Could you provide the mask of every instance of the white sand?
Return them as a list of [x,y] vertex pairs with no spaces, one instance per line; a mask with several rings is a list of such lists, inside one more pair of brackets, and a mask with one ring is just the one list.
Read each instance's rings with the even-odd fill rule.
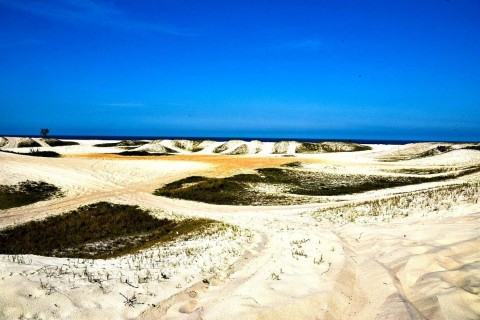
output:
[[[153,210],[157,216],[183,217],[187,216],[208,217],[235,225],[238,229],[227,228],[226,232],[203,238],[197,238],[165,248],[154,247],[137,254],[109,260],[85,260],[23,255],[0,255],[0,319],[217,319],[480,319],[480,204],[464,199],[439,212],[422,205],[411,211],[407,217],[384,222],[368,217],[356,223],[331,222],[316,218],[314,211],[337,203],[334,196],[331,203],[290,206],[252,207],[218,206],[154,196],[150,193],[164,183],[191,175],[210,174],[219,167],[218,163],[178,160],[174,156],[166,160],[117,159],[66,157],[57,159],[41,158],[0,153],[0,184],[12,184],[26,179],[46,181],[57,185],[66,191],[66,197],[41,202],[23,207],[0,211],[0,228],[64,212],[85,204],[106,200],[118,203],[136,204]],[[462,166],[479,163],[480,152],[460,150],[429,158],[390,163],[379,163],[376,158],[398,146],[373,146],[375,150],[352,153],[297,155],[292,161],[310,159],[309,169],[346,172],[380,172],[385,169],[421,166]],[[372,192],[344,198],[352,202],[449,184],[439,182]],[[80,154],[119,151],[114,148],[95,148],[92,141],[80,141],[80,146],[48,148],[64,154]],[[227,161],[267,155],[265,146],[259,155],[237,157],[229,155]],[[480,179],[477,175],[458,179],[457,182]],[[129,306],[127,301],[135,296],[137,302]],[[169,279],[163,279],[160,273],[167,273]],[[270,150],[274,149],[271,143],[265,145]]]

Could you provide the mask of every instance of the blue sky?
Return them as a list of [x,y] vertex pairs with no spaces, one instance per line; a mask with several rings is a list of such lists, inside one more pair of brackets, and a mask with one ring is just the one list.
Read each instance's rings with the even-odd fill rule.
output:
[[480,140],[480,0],[332,1],[196,1],[192,0],[96,1],[54,0],[48,1],[0,0],[0,107],[4,116],[0,117],[0,134],[38,134],[41,127],[48,127],[53,135],[108,135],[207,136],[373,139]]

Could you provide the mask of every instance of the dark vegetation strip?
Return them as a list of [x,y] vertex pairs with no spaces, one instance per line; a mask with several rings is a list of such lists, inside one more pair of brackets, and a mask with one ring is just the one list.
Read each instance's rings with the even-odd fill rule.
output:
[[118,142],[114,142],[116,143],[105,143],[95,144],[94,147],[116,147],[118,146]]
[[469,145],[471,146],[467,146],[463,149],[475,150],[480,151],[480,145]]
[[325,153],[334,152],[351,152],[371,150],[371,146],[357,144],[353,143],[331,143],[327,142],[319,143],[306,142],[302,142],[297,145],[296,149],[296,153],[320,153],[327,152]]
[[98,147],[126,147],[124,148],[131,147],[136,147],[144,145],[148,143],[149,142],[144,141],[134,140],[123,140],[119,142],[108,143],[104,143],[96,144],[93,146]]
[[111,153],[115,155],[128,156],[147,156],[145,157],[152,156],[162,156],[173,155],[170,153],[155,153],[142,150],[133,150],[129,151],[125,151],[117,153]]
[[0,150],[0,152],[8,153],[26,156],[44,157],[55,158],[60,158],[61,156],[62,155],[54,151],[40,151],[37,149],[33,149],[29,152],[27,153],[10,151],[8,150]]
[[54,185],[39,181],[31,181],[27,180],[14,185],[0,185],[0,209],[7,209],[15,207],[18,207],[53,198],[63,196],[62,191]]
[[20,141],[17,145],[18,148],[23,147],[41,147],[41,145],[37,142],[31,139],[30,140],[24,141]]
[[[472,167],[461,171],[432,177],[365,175],[342,174],[343,175],[292,169],[274,168],[257,169],[258,174],[241,174],[223,178],[211,178],[195,176],[175,181],[155,190],[154,195],[204,202],[213,204],[236,205],[270,205],[283,204],[297,200],[299,196],[304,196],[302,202],[313,202],[319,200],[311,197],[322,196],[334,196],[358,193],[369,191],[415,184],[445,180],[480,171],[480,167]],[[267,185],[278,188],[283,191],[270,193],[258,191],[255,186]]]
[[295,168],[301,168],[303,166],[302,162],[298,161],[293,161],[295,162],[291,162],[281,165],[282,167]]
[[0,231],[0,254],[32,254],[48,256],[84,258],[110,258],[135,252],[161,242],[171,241],[180,238],[186,238],[204,230],[215,221],[207,219],[189,219],[182,221],[178,221],[167,219],[159,219],[152,216],[149,211],[141,209],[137,206],[114,204],[106,202],[98,202],[57,216],[53,216],[41,221],[32,221],[25,224]]
[[46,143],[50,146],[53,147],[62,146],[66,146],[79,145],[79,143],[74,141],[67,141],[61,140],[54,138],[45,138],[41,140]]

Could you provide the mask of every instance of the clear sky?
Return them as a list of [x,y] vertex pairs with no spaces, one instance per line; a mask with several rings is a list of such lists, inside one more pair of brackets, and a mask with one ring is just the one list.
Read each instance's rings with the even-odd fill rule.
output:
[[115,135],[263,137],[373,139],[480,140],[480,0],[425,0],[233,1],[165,0],[124,1],[104,0],[0,0],[0,134],[38,134],[41,127],[49,127],[52,135]]

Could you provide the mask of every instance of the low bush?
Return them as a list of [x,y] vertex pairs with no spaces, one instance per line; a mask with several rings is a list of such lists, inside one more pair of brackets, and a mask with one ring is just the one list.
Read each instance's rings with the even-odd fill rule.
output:
[[0,185],[0,209],[7,209],[26,205],[56,197],[62,196],[63,194],[59,188],[54,185],[41,181],[33,181],[27,180],[14,185]]
[[20,141],[19,141],[17,145],[18,148],[25,147],[41,147],[41,145],[37,142],[32,139],[24,139]]
[[31,149],[29,153],[20,152],[16,152],[7,150],[0,150],[0,152],[15,154],[20,155],[29,156],[44,157],[48,157],[57,158],[61,157],[61,154],[58,153],[53,151],[40,151],[37,149]]
[[48,218],[41,221],[32,221],[25,224],[0,231],[0,254],[33,254],[49,256],[85,258],[109,258],[135,252],[141,249],[149,247],[157,243],[174,240],[180,237],[186,237],[204,229],[215,221],[207,219],[190,219],[179,221],[164,218],[158,219],[151,215],[149,211],[141,209],[137,206],[116,204],[101,202],[84,206],[70,212]]
[[61,140],[54,138],[45,138],[41,140],[46,143],[50,146],[53,147],[62,146],[66,146],[79,145],[79,143],[74,141],[67,141]]
[[119,142],[112,142],[96,144],[93,146],[98,147],[115,147],[128,148],[141,146],[146,144],[149,142],[138,140],[123,140]]
[[480,145],[470,145],[465,147],[462,149],[475,150],[480,151]]

